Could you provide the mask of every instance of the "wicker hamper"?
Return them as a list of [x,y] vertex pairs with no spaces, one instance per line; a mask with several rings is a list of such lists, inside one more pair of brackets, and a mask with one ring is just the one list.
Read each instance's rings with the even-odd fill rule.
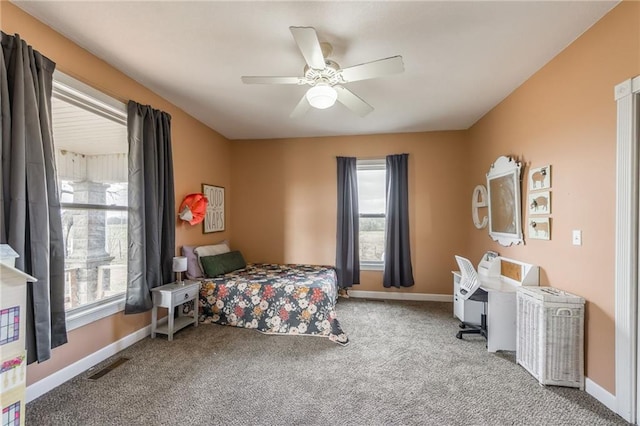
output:
[[574,387],[584,389],[584,299],[558,289],[547,287],[522,286],[518,288],[517,301],[517,336],[516,361],[534,376],[541,384]]

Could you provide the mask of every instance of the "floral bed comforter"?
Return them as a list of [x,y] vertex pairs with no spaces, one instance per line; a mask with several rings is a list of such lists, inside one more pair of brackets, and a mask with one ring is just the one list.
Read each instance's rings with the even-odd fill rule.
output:
[[336,316],[335,305],[337,296],[336,275],[334,267],[310,265],[248,264],[246,268],[219,277],[203,279],[201,287],[199,301],[199,321],[205,323],[215,323],[255,329],[267,333],[322,336],[342,345],[348,344],[348,338],[341,328]]

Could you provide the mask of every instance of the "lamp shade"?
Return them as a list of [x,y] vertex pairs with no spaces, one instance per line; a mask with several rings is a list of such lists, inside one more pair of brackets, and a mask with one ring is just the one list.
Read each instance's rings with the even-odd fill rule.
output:
[[187,258],[183,256],[179,256],[181,257],[174,257],[173,260],[173,271],[176,272],[183,272],[187,270]]
[[306,96],[307,100],[312,107],[319,109],[325,109],[330,107],[334,105],[337,98],[337,93],[335,89],[327,84],[322,82],[321,82],[312,87],[307,91]]

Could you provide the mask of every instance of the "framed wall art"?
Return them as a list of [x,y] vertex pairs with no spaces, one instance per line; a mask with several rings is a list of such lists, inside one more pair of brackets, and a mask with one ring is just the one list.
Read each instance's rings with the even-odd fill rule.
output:
[[528,235],[530,239],[535,239],[550,240],[551,234],[550,221],[550,217],[545,217],[541,218],[529,218],[528,223]]
[[551,187],[551,165],[535,168],[530,170],[529,175],[529,190],[547,189]]
[[207,207],[203,223],[203,233],[221,232],[225,230],[225,210],[224,206],[225,198],[225,188],[206,184],[202,184],[202,192],[208,200]]
[[551,214],[551,191],[537,191],[539,192],[528,193],[528,211],[530,215]]

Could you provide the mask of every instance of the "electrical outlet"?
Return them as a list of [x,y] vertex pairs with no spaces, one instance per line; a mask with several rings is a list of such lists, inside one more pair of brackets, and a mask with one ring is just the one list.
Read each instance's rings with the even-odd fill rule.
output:
[[573,245],[580,246],[582,245],[582,235],[581,230],[573,230],[572,235],[572,241]]

